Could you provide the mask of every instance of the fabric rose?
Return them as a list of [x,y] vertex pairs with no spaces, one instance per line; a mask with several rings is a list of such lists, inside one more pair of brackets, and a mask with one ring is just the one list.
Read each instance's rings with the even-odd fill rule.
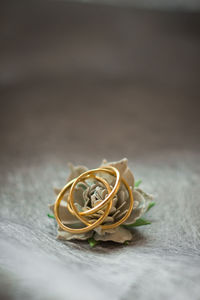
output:
[[[86,240],[92,237],[97,241],[113,241],[119,243],[123,243],[132,239],[132,235],[131,231],[123,226],[133,224],[146,212],[152,200],[152,195],[146,193],[139,188],[134,188],[134,177],[128,166],[128,160],[125,158],[119,161],[109,163],[104,159],[100,167],[105,166],[112,166],[118,169],[121,175],[127,182],[132,190],[134,201],[133,209],[130,216],[128,218],[123,224],[114,229],[102,230],[100,226],[88,232],[81,234],[72,234],[63,230],[58,225],[58,239],[67,240],[77,239],[78,240]],[[103,200],[104,200],[108,193],[104,185],[100,182],[94,179],[90,179],[85,182],[79,182],[76,187],[74,193],[74,203],[79,211],[84,211],[94,207]],[[119,189],[113,200],[112,207],[108,215],[102,224],[109,224],[114,223],[123,217],[127,212],[129,204],[129,194],[122,182]],[[59,211],[59,215],[61,220],[64,225],[70,225],[74,228],[80,228],[85,226],[79,220],[68,211],[67,206],[67,202],[69,190],[65,195],[60,204]],[[67,181],[68,182],[75,178],[84,172],[88,170],[85,166],[73,166],[71,163],[69,166],[71,171]],[[100,171],[99,175],[106,179],[111,187],[112,188],[114,186],[115,180],[114,176],[108,174]],[[103,209],[88,217],[88,220],[98,219],[104,213]],[[52,211],[54,211],[54,204],[49,206]],[[60,193],[60,189],[55,189],[56,194]]]

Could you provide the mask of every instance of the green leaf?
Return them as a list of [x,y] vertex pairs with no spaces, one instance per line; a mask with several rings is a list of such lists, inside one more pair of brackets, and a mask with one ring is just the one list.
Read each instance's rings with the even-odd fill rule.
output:
[[50,219],[51,218],[55,219],[54,215],[52,215],[48,213],[47,215]]
[[93,247],[99,242],[94,239],[94,238],[90,238],[87,240],[90,246],[91,247]]
[[124,245],[128,246],[126,245],[129,245],[129,241],[126,241],[125,240]]
[[141,178],[140,180],[136,181],[134,186],[135,188],[139,187],[142,182]]
[[132,227],[136,227],[140,226],[149,225],[151,224],[151,222],[142,218],[137,219],[133,224],[126,225],[123,225],[123,226],[128,228]]
[[153,202],[149,202],[151,203],[149,204],[147,209],[146,212],[148,212],[151,208],[155,206],[156,203],[152,201]]

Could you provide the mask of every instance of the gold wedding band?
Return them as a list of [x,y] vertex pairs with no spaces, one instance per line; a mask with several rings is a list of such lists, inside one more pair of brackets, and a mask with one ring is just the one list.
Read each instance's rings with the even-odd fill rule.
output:
[[90,175],[101,172],[110,173],[108,174],[113,175],[116,177],[116,181],[111,193],[100,203],[93,208],[92,208],[89,210],[82,212],[80,212],[80,215],[90,215],[105,207],[114,196],[115,196],[119,189],[120,185],[120,174],[118,170],[116,168],[112,167],[102,167],[104,168],[100,168],[87,171],[80,175],[80,176],[76,178],[71,187],[69,197],[69,204],[74,212],[76,209],[74,203],[73,193],[76,185],[81,181],[83,180],[83,179],[86,175]]
[[[54,210],[55,217],[60,227],[65,231],[75,234],[79,234],[87,232],[99,226],[103,229],[112,229],[117,227],[124,222],[130,215],[133,208],[134,199],[132,191],[125,179],[121,178],[119,171],[115,167],[107,166],[109,167],[104,167],[87,171],[82,174],[65,185],[59,194],[57,198],[55,203]],[[73,192],[77,184],[81,181],[88,180],[86,179],[93,178],[99,181],[104,184],[108,192],[107,197],[100,203],[94,207],[85,211],[79,212],[74,202]],[[129,194],[129,207],[125,215],[121,219],[114,223],[101,225],[109,214],[110,210],[112,206],[112,201],[118,191],[122,182],[124,184]],[[80,221],[86,225],[86,227],[76,229],[67,226],[62,223],[59,217],[59,207],[62,200],[66,192],[70,187],[70,191],[67,203],[67,208],[71,214],[75,215]],[[107,181],[103,178],[96,175],[97,173],[101,173],[104,172],[116,177],[115,185],[112,189]],[[104,210],[103,214],[95,221],[88,221],[84,216],[90,216],[102,209]]]
[[[54,214],[57,221],[60,227],[65,231],[67,231],[74,234],[79,234],[84,233],[93,229],[100,225],[105,219],[108,215],[111,207],[112,205],[112,201],[109,202],[108,205],[105,210],[103,215],[95,222],[91,224],[86,227],[75,229],[76,228],[71,228],[67,226],[62,223],[59,217],[59,212],[58,212],[61,200],[63,199],[65,193],[72,184],[73,184],[74,180],[72,180],[62,189],[57,198],[55,203],[54,210]],[[109,184],[102,178],[98,178],[98,180],[102,182],[106,187],[109,193],[111,190]],[[86,178],[88,178],[88,175],[86,175]],[[94,178],[97,176],[93,176]]]

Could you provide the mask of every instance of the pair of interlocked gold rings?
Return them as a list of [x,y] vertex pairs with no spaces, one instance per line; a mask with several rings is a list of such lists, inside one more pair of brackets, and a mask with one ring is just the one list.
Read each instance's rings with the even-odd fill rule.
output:
[[[69,232],[73,234],[79,234],[87,232],[99,226],[103,229],[112,229],[117,227],[124,222],[130,215],[133,208],[134,199],[132,191],[125,179],[121,178],[119,171],[115,168],[110,166],[99,168],[87,171],[81,174],[81,175],[67,183],[59,193],[54,206],[54,214],[58,224],[65,231]],[[104,184],[108,192],[107,197],[100,203],[94,207],[85,211],[79,212],[74,202],[74,198],[73,193],[76,186],[79,182],[89,179],[90,177]],[[101,225],[109,214],[110,210],[112,206],[112,201],[118,191],[122,182],[124,184],[129,194],[129,207],[125,215],[119,220],[114,223]],[[70,191],[67,203],[67,208],[71,214],[76,216],[80,221],[86,225],[85,227],[81,228],[72,228],[67,226],[62,223],[59,217],[59,210],[60,204],[66,192],[70,187]],[[115,176],[116,179],[114,187],[112,189],[107,181],[102,177],[95,175],[103,172]],[[87,220],[84,216],[92,215],[102,209],[104,209],[104,213],[95,221],[91,221]]]

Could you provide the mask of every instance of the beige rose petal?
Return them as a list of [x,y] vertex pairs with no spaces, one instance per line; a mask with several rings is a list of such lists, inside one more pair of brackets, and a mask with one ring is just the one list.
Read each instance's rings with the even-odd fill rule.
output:
[[[62,201],[61,200],[61,204],[59,208],[59,216],[62,223],[69,224],[76,224],[77,222],[77,218],[71,214],[67,208],[66,202]],[[54,204],[50,205],[49,206],[49,207],[52,211],[54,214]]]
[[[67,208],[67,203],[69,192],[67,192],[64,196],[60,204],[59,209],[59,216],[61,220],[61,222],[65,222],[67,224],[76,224],[78,220],[77,219],[76,217],[71,214]],[[75,189],[74,194],[75,205],[77,206],[77,207],[79,211],[80,211],[84,203],[83,198],[83,190],[81,186],[79,186]],[[60,189],[54,188],[55,193],[59,195]],[[54,204],[48,206],[54,213]]]
[[149,205],[152,201],[154,197],[154,196],[143,191],[142,189],[138,188],[135,190],[142,195],[145,200],[145,208],[144,212],[146,212],[146,209],[147,211]]
[[74,166],[74,165],[70,163],[68,164],[71,172],[67,180],[67,182],[71,181],[72,180],[88,170],[88,168],[84,166],[78,165],[79,166]]
[[115,214],[114,214],[117,219],[121,218],[119,217],[125,214],[129,207],[129,201],[130,203],[129,196],[129,195],[127,191],[124,187],[123,185],[122,187],[121,185],[120,190],[117,195],[118,200],[116,204],[116,210]]
[[68,232],[64,231],[60,228],[58,228],[58,232],[57,239],[62,240],[71,240],[75,239],[80,240],[87,240],[89,238],[93,235],[93,231],[90,231],[85,233],[79,234],[72,234]]
[[98,241],[111,241],[119,243],[125,243],[123,242],[132,240],[132,233],[128,230],[124,228],[119,226],[114,231],[113,233],[113,229],[111,232],[107,232],[103,235],[96,232],[94,236],[94,239]]
[[115,162],[108,162],[105,160],[103,160],[101,166],[105,166],[107,165],[112,166],[118,169],[121,175],[133,189],[134,185],[134,177],[132,173],[128,167],[128,162],[127,158],[123,158],[122,160]]
[[141,189],[140,190],[139,188],[135,190],[140,193],[143,197],[145,200],[145,206],[144,213],[146,212],[148,208],[150,203],[151,203],[154,198],[154,196],[145,192]]
[[134,190],[133,193],[134,202],[135,200],[138,204],[138,206],[132,210],[131,215],[129,217],[123,224],[127,225],[132,224],[139,218],[140,218],[145,211],[146,206],[146,202],[144,198],[138,191]]
[[83,207],[85,203],[83,195],[84,189],[81,187],[83,186],[79,186],[75,188],[74,191],[73,195],[74,197],[74,203],[76,203],[82,207]]
[[129,186],[133,188],[134,186],[134,178],[133,174],[129,168],[127,167],[128,168],[124,171],[123,176],[124,180],[125,179]]
[[101,167],[104,166],[112,166],[116,168],[117,168],[121,175],[123,175],[124,171],[126,170],[128,161],[127,158],[125,158],[121,160],[116,162],[106,162],[105,165],[103,160],[103,165],[102,163]]
[[94,228],[94,231],[98,233],[100,235],[105,235],[107,233],[114,233],[116,229],[115,228],[113,229],[107,229],[103,230],[102,227],[103,226],[99,226],[96,228]]

